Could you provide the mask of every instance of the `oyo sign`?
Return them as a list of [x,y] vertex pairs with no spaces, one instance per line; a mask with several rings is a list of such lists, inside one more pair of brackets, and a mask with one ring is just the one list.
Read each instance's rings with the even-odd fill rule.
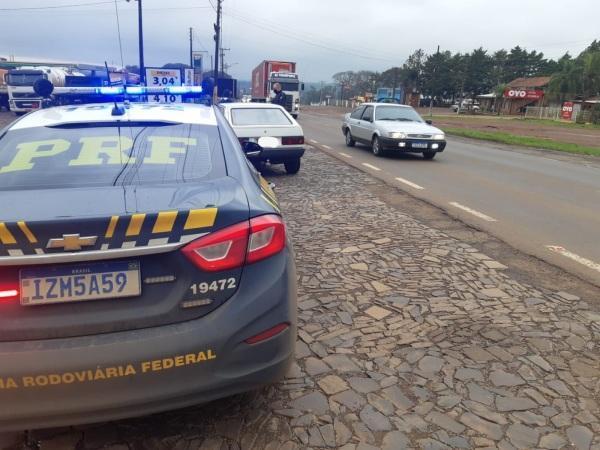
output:
[[572,119],[573,109],[574,103],[572,102],[566,101],[568,102],[564,102],[562,107],[561,114],[561,118],[565,120],[570,120]]
[[506,88],[504,92],[504,98],[516,99],[538,100],[542,98],[545,93],[541,90],[532,90],[512,88]]

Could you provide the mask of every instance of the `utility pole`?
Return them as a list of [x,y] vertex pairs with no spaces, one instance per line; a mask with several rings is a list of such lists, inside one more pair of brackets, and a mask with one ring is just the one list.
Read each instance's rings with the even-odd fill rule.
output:
[[[436,59],[436,63],[433,69],[434,75],[434,83],[436,82],[435,77],[437,70],[439,62],[439,53],[440,47],[438,44],[436,54],[438,58]],[[432,117],[432,109],[433,97],[430,93],[429,110],[429,116]]]
[[392,93],[392,98],[395,99],[397,83],[398,73],[398,68],[396,67],[394,67],[394,77]]
[[189,29],[189,48],[190,64],[190,68],[194,69],[192,68],[194,67],[193,60],[193,43],[192,45],[193,39],[193,29],[191,26]]
[[[138,4],[138,30],[139,52],[139,60],[140,80],[140,84],[145,85],[145,78],[144,55],[143,42],[142,5],[142,0],[137,0]],[[131,0],[127,0],[128,3]]]
[[221,8],[222,0],[217,0],[217,20],[215,25],[214,23],[215,36],[214,34],[215,44],[214,72],[215,85],[213,91],[213,102],[216,103],[218,99],[218,86],[217,88],[219,77],[219,56],[221,24]]
[[227,66],[224,62],[224,57],[225,51],[229,51],[232,49],[228,48],[225,48],[221,47],[220,49],[221,67],[221,72],[224,73]]

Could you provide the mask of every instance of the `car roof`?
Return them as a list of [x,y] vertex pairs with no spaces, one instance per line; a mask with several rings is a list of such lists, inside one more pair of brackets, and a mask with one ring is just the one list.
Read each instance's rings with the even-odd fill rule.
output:
[[397,106],[407,108],[412,108],[412,106],[408,105],[401,104],[395,103],[375,102],[365,102],[358,106]]
[[212,107],[206,105],[183,103],[171,104],[149,103],[131,103],[125,109],[125,114],[120,116],[112,116],[113,103],[98,103],[96,104],[89,104],[61,106],[39,110],[26,115],[11,126],[9,130],[23,129],[37,127],[96,122],[124,122],[129,121],[138,122],[159,121],[179,123],[209,125],[216,126],[217,124],[215,113]]
[[286,110],[280,105],[271,103],[245,102],[235,102],[233,103],[224,103],[219,105],[228,109],[237,108],[249,108],[253,109],[262,108],[272,108]]

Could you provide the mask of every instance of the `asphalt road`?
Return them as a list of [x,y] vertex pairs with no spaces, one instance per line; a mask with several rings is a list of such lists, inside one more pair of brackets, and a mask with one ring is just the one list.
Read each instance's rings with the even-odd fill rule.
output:
[[345,146],[341,130],[341,116],[310,111],[302,113],[300,120],[308,143],[352,165],[437,206],[467,223],[490,233],[516,248],[560,267],[595,284],[600,284],[600,162],[590,158],[526,149],[521,149],[484,142],[450,137],[446,149],[432,161],[424,161],[420,155],[393,155],[380,158],[373,156],[368,147],[358,144],[353,148]]

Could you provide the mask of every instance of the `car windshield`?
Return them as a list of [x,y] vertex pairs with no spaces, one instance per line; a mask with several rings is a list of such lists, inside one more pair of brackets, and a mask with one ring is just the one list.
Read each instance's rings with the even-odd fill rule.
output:
[[389,105],[391,106],[377,106],[375,113],[375,120],[403,121],[419,122],[423,122],[423,120],[419,115],[414,109],[407,107]]
[[221,143],[216,128],[192,124],[172,124],[143,122],[124,126],[109,124],[82,124],[52,127],[39,127],[9,130],[0,139],[0,191],[6,190],[98,186],[180,183],[221,176],[225,173]]
[[265,125],[291,125],[292,123],[282,109],[276,108],[234,108],[231,110],[232,124],[235,125],[242,126]]

